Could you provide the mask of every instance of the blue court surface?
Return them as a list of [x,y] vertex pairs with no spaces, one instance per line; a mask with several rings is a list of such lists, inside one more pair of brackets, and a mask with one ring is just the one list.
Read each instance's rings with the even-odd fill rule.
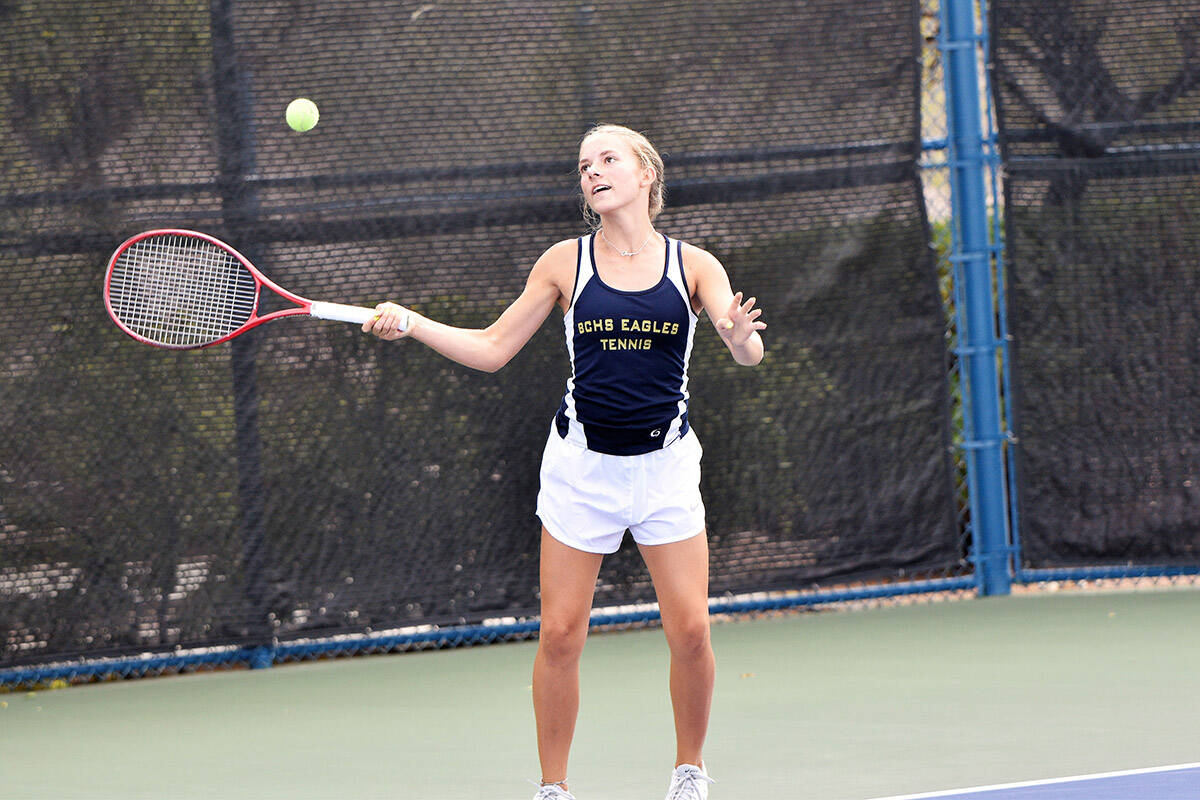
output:
[[1200,763],[1195,763],[1047,780],[1024,782],[955,790],[881,798],[877,800],[923,800],[937,798],[941,800],[1195,800],[1200,797]]

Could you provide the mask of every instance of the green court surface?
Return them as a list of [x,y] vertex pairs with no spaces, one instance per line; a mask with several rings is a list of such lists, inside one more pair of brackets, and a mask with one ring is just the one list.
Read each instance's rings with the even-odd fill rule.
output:
[[[1200,742],[1200,588],[1133,593],[1031,595],[803,614],[714,625],[719,677],[706,760],[714,777],[711,800],[786,799],[849,800],[1197,761]],[[538,776],[529,685],[535,642],[338,660],[253,671],[229,671],[0,695],[0,798],[294,799],[323,798],[529,799],[534,789],[523,781]],[[651,629],[592,635],[583,661],[583,699],[570,776],[578,800],[661,799],[674,757],[662,631]]]

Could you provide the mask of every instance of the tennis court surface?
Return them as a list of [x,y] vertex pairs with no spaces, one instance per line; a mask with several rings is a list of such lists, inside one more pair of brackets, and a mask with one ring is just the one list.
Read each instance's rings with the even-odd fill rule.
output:
[[[908,797],[984,800],[1173,800],[1200,797],[1196,744],[1199,740],[1200,591],[1191,588],[1131,593],[1063,593],[822,612],[720,622],[712,628],[719,669],[706,757],[714,777],[711,800],[855,800]],[[529,684],[535,641],[463,649],[329,660],[313,663],[0,694],[0,797],[5,800],[323,800],[528,800],[537,765]],[[597,634],[588,641],[581,670],[582,706],[569,775],[578,800],[661,799],[674,755],[667,681],[667,651],[660,629]]]

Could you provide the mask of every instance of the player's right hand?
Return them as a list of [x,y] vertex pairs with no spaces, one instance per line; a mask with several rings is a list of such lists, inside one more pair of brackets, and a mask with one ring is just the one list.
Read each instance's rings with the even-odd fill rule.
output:
[[375,309],[377,313],[375,317],[363,324],[362,331],[366,333],[372,333],[383,340],[392,341],[403,338],[410,334],[412,329],[412,321],[415,316],[409,309],[391,302],[385,302],[377,305]]

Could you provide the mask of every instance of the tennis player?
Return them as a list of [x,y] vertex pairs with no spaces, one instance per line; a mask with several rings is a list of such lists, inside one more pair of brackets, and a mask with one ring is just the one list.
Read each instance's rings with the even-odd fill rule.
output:
[[527,343],[556,305],[562,310],[572,370],[543,454],[537,512],[542,524],[540,564],[541,627],[533,675],[533,695],[542,777],[534,800],[574,800],[567,783],[567,763],[579,707],[579,664],[588,629],[594,589],[603,555],[617,551],[627,529],[633,534],[653,580],[670,654],[670,687],[678,751],[667,797],[673,800],[705,800],[710,782],[702,756],[712,698],[715,663],[710,641],[708,606],[708,555],[704,510],[699,489],[702,448],[688,417],[688,362],[700,312],[706,312],[736,363],[756,366],[763,356],[761,309],[732,290],[724,267],[706,251],[663,235],[653,227],[664,201],[663,159],[640,132],[607,123],[588,131],[580,142],[578,168],[584,215],[595,232],[551,246],[534,264],[522,294],[486,329],[460,329],[434,321],[393,303],[380,303],[377,318],[362,328],[388,341],[410,336],[463,365],[490,372],[500,369]]

